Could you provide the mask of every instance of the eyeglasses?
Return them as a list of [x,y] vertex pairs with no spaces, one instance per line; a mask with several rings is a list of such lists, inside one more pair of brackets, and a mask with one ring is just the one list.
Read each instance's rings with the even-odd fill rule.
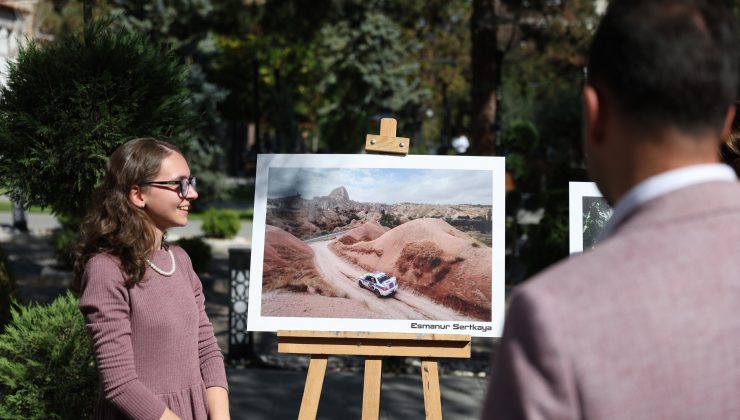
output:
[[194,188],[196,187],[196,182],[197,180],[195,176],[192,176],[188,178],[183,178],[178,180],[160,181],[150,181],[142,183],[145,185],[177,185],[178,189],[177,190],[182,197],[186,197],[188,193],[191,186]]

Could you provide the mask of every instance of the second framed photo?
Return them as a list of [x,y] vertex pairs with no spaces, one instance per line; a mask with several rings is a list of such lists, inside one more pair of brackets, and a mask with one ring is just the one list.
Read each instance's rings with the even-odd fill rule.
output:
[[569,242],[571,254],[582,252],[595,246],[597,238],[606,225],[612,213],[612,209],[603,197],[595,183],[591,182],[569,182]]
[[338,155],[260,155],[258,159],[248,320],[248,329],[261,331],[294,330],[441,333],[480,336],[499,336],[502,328],[504,312],[504,158],[427,156]]

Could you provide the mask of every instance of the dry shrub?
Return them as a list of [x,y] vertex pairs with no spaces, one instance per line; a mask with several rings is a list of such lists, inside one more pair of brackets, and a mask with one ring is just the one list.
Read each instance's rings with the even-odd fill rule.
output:
[[378,257],[382,257],[383,253],[383,249],[374,248],[370,245],[365,243],[359,243],[347,249],[347,251],[354,252],[361,254],[368,255],[373,254]]
[[426,272],[430,272],[440,265],[443,261],[442,256],[442,250],[432,241],[425,240],[411,243],[405,245],[396,263],[396,268],[399,272],[404,273],[412,268]]
[[313,290],[322,296],[335,297],[346,297],[345,293],[335,288],[323,280],[313,265],[312,255],[308,255],[293,248],[277,244],[272,245],[280,258],[265,261],[263,277],[263,293],[279,289],[287,289],[294,292],[307,293]]
[[433,284],[436,284],[443,280],[449,273],[451,269],[450,265],[445,265],[447,266],[442,267],[438,270],[436,270],[433,274]]
[[357,242],[357,240],[351,236],[349,235],[345,235],[337,239],[337,241],[345,245],[351,245]]
[[337,289],[324,281],[314,269],[304,269],[282,266],[284,267],[276,267],[267,272],[263,276],[263,293],[280,289],[286,289],[293,292],[308,293],[312,290],[319,295],[330,297],[346,297],[346,293]]
[[435,296],[431,297],[433,301],[456,311],[464,315],[484,321],[490,321],[491,319],[490,307],[485,307],[481,305],[478,305],[452,294],[448,294],[439,297]]

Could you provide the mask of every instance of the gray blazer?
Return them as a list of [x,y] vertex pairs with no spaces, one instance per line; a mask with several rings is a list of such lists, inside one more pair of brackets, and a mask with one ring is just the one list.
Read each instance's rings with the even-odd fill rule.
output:
[[712,182],[691,186],[655,199],[643,205],[621,224],[612,236],[595,249],[561,262],[521,286],[513,296],[492,374],[483,413],[483,419],[740,419],[740,182]]

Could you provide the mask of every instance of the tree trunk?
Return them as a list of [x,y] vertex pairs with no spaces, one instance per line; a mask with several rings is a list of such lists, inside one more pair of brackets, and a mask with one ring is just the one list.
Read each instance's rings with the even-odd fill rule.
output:
[[83,0],[83,22],[86,29],[92,22],[92,0]]
[[498,49],[497,36],[498,27],[495,4],[495,0],[474,0],[471,21],[471,62],[472,76],[471,91],[472,113],[471,135],[472,145],[471,154],[488,156],[496,154],[496,134],[497,92],[501,83],[501,65],[502,52]]

